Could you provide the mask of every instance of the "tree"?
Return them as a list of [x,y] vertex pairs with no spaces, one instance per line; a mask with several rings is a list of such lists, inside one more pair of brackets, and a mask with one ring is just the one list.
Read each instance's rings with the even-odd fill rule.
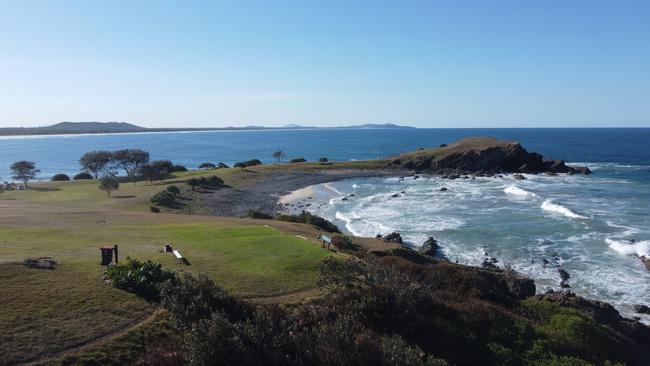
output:
[[149,153],[145,151],[138,149],[124,149],[115,151],[111,154],[113,162],[115,163],[116,167],[123,169],[129,178],[133,178],[138,171],[139,171],[140,167],[149,162]]
[[25,187],[28,187],[28,181],[34,179],[41,170],[37,169],[34,162],[24,161],[19,161],[12,164],[10,168],[12,172],[12,178],[23,182]]
[[112,153],[108,151],[94,151],[83,154],[79,161],[80,165],[86,170],[93,174],[94,178],[98,178],[101,173],[106,172],[110,169],[110,164],[112,160]]
[[100,180],[99,189],[105,191],[110,199],[111,197],[111,192],[119,189],[119,180],[114,172],[109,172],[102,176]]
[[285,155],[283,151],[282,150],[278,150],[280,151],[277,151],[272,154],[273,156],[276,160],[279,163],[283,161]]
[[165,180],[173,170],[173,166],[174,166],[172,162],[168,160],[159,160],[151,162],[150,164],[156,176],[156,179],[161,180],[163,183]]
[[139,172],[147,181],[152,182],[155,180],[160,180],[164,182],[164,180],[173,170],[174,166],[172,162],[168,160],[157,160],[159,161],[154,161],[148,164],[144,164],[139,168]]

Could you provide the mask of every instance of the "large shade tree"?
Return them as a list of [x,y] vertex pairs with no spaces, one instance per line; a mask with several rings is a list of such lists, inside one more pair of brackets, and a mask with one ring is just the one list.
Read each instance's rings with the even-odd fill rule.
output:
[[19,161],[13,163],[10,168],[12,173],[12,178],[23,182],[25,187],[28,187],[28,181],[33,180],[40,171],[41,170],[37,169],[34,162],[26,161]]
[[126,176],[132,179],[139,172],[140,168],[149,162],[149,153],[143,150],[139,149],[123,149],[112,152],[112,159],[117,168],[124,170]]
[[83,169],[84,169],[91,173],[96,179],[102,174],[110,172],[110,166],[113,159],[112,153],[108,151],[93,151],[85,153],[80,159],[79,162]]

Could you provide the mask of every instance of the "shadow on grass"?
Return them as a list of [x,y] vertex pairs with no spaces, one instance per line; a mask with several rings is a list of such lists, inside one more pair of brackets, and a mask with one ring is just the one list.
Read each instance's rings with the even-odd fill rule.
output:
[[42,192],[48,192],[57,191],[61,191],[61,189],[59,188],[54,188],[36,187],[34,188],[30,187],[29,190],[37,191]]
[[121,199],[125,199],[137,197],[134,195],[121,195],[119,196],[112,196],[112,198]]

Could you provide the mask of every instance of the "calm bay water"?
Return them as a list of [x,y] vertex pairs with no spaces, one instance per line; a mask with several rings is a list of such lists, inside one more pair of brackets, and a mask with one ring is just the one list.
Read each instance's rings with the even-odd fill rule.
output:
[[370,159],[389,156],[421,147],[437,146],[442,143],[449,143],[468,136],[484,135],[521,141],[528,150],[539,152],[549,157],[562,158],[568,161],[603,162],[638,165],[649,164],[650,158],[650,129],[443,129],[355,130],[341,129],[335,130],[236,131],[219,132],[163,133],[26,137],[0,137],[0,178],[9,179],[9,165],[16,160],[33,160],[42,171],[42,177],[47,178],[57,173],[74,173],[79,171],[78,160],[83,153],[93,150],[112,150],[126,148],[139,148],[149,151],[153,159],[168,159],[191,168],[205,161],[232,163],[242,160],[257,158],[265,162],[273,162],[272,151],[283,150],[289,158],[301,156],[313,161],[324,155],[333,160]]
[[[214,132],[0,138],[0,178],[9,179],[9,165],[18,159],[35,161],[45,179],[57,173],[73,174],[79,171],[78,160],[84,152],[102,149],[140,148],[149,151],[153,159],[168,159],[193,169],[205,161],[226,163],[255,158],[271,163],[273,151],[283,150],[288,158],[303,157],[313,161],[324,155],[333,160],[369,159],[394,155],[401,152],[452,142],[465,137],[481,135],[521,141],[524,147],[547,156],[587,165],[595,172],[590,176],[530,176],[524,181],[516,181],[510,177],[450,181],[432,177],[415,180],[388,178],[354,179],[320,186],[315,210],[355,234],[369,236],[398,230],[409,243],[418,246],[430,235],[438,239],[447,258],[464,263],[480,264],[486,253],[499,259],[499,264],[510,266],[535,278],[539,289],[559,288],[558,266],[571,273],[570,286],[579,294],[613,303],[626,315],[631,316],[633,304],[650,304],[650,276],[637,257],[650,253],[650,129],[403,129],[398,130],[306,130]],[[403,191],[398,198],[390,198],[391,194]],[[346,200],[341,199],[351,193],[356,195]],[[439,192],[442,186],[449,188],[448,192]]]

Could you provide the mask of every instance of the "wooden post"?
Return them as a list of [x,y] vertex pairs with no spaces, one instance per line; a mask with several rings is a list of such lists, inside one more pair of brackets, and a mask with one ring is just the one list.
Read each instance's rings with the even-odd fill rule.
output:
[[117,265],[118,263],[118,245],[114,245],[115,262]]

